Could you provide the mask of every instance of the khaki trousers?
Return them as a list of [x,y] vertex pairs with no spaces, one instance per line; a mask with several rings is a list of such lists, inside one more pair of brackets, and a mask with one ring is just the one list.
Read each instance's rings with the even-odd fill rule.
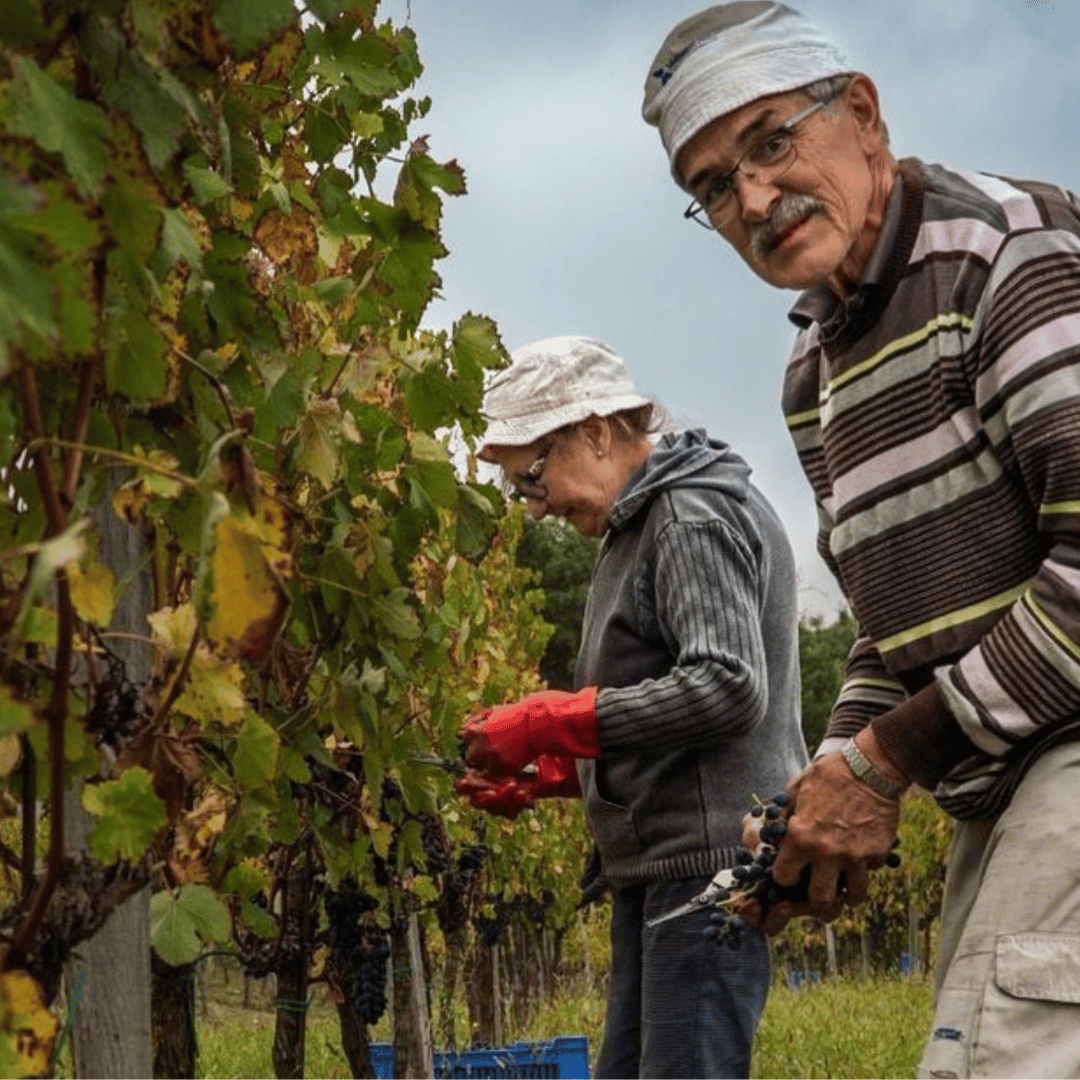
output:
[[937,973],[936,1008],[932,1031],[919,1067],[919,1077],[1080,1077],[1080,743],[1069,743],[1049,751],[1036,761],[1019,785],[1008,808],[995,820],[957,823],[947,869]]

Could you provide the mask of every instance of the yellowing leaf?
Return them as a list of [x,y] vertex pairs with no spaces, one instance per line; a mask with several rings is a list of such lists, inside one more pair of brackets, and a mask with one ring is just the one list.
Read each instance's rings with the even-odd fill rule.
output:
[[189,603],[172,608],[167,607],[148,614],[147,619],[151,626],[154,643],[169,657],[180,658],[186,655],[197,628],[197,621],[194,607]]
[[11,1055],[17,1059],[17,1072],[9,1074],[24,1077],[45,1077],[51,1075],[51,1059],[58,1029],[57,1018],[46,1008],[43,990],[28,972],[20,970],[12,970],[0,974],[0,997],[2,1001],[0,1019],[4,1040]]
[[95,561],[84,569],[77,565],[70,566],[67,573],[73,603],[80,618],[98,627],[107,628],[111,620],[115,601],[116,577],[112,570],[101,562]]
[[208,641],[212,649],[221,655],[240,657],[258,662],[266,656],[285,618],[288,600],[279,571],[268,557],[268,551],[286,561],[288,556],[263,541],[262,533],[267,523],[229,513],[214,524],[210,568],[202,598],[206,614],[205,627]]
[[9,776],[21,759],[21,745],[18,736],[11,734],[0,736],[0,778]]
[[339,475],[341,463],[338,447],[340,439],[345,432],[341,411],[336,402],[317,400],[310,405],[301,422],[298,434],[300,447],[297,463],[298,467],[308,472],[327,489],[333,486]]
[[112,505],[115,513],[121,518],[132,524],[136,524],[151,500],[152,496],[140,479],[122,485],[112,495]]
[[165,808],[155,792],[150,774],[139,765],[126,770],[118,779],[84,787],[82,799],[83,807],[98,818],[87,840],[90,851],[100,862],[110,865],[118,859],[135,860],[142,855],[158,833],[168,823]]
[[207,650],[199,649],[192,661],[184,688],[174,705],[175,711],[204,723],[215,723],[228,727],[236,726],[242,720],[246,705],[244,690],[244,673],[236,662],[224,663],[212,657]]
[[384,858],[388,855],[391,842],[393,838],[393,828],[387,823],[379,822],[370,829],[370,837],[373,849],[380,857]]

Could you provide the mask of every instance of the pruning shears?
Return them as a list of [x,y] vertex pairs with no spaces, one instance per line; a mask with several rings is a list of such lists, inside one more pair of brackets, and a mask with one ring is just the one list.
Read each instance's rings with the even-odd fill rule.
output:
[[704,890],[676,908],[645,922],[646,927],[650,928],[663,923],[709,907],[723,894],[733,887],[735,881],[732,870],[728,868],[722,868],[713,877]]
[[412,754],[409,759],[414,762],[439,768],[455,776],[463,776],[468,767],[462,758],[451,758],[430,754]]
[[[455,776],[462,776],[470,768],[462,758],[450,758],[429,754],[412,754],[409,759],[414,762],[439,768]],[[516,775],[522,776],[535,775],[537,771],[536,765],[528,764]]]

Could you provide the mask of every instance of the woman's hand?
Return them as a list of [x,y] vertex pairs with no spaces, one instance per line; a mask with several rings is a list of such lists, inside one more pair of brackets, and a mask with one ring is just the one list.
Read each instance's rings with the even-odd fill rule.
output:
[[598,691],[594,686],[575,692],[543,691],[511,704],[496,706],[468,719],[459,732],[465,760],[471,767],[490,773],[508,775],[520,773],[524,766],[545,754],[578,758],[593,758],[599,755],[595,702]]

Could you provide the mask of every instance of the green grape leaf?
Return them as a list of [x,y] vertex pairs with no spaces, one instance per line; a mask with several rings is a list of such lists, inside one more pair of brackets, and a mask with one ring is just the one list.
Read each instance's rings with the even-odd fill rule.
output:
[[497,325],[488,317],[467,313],[454,326],[452,334],[452,349],[453,365],[458,378],[477,394],[482,393],[483,370],[503,367],[510,360],[498,333]]
[[218,30],[232,42],[238,58],[244,58],[298,20],[297,9],[291,0],[211,0],[210,9],[214,23]]
[[473,561],[480,559],[486,552],[495,534],[497,528],[491,503],[474,489],[466,485],[460,485],[456,533],[456,546],[460,554]]
[[253,863],[245,861],[233,867],[229,872],[222,887],[222,891],[226,893],[234,893],[243,899],[250,899],[261,891],[269,891],[270,883],[266,874]]
[[10,690],[5,686],[0,686],[0,735],[6,735],[26,731],[33,725],[35,718],[33,711],[28,704],[13,697]]
[[129,49],[123,36],[115,26],[101,19],[89,19],[86,23],[83,39],[84,52],[97,78],[102,99],[112,108],[128,117],[141,134],[147,158],[156,169],[162,168],[176,151],[186,111],[162,86],[155,74],[140,58]]
[[271,940],[278,936],[278,928],[275,919],[263,908],[246,899],[240,906],[240,917],[242,922],[258,936],[266,940]]
[[109,122],[101,109],[92,103],[81,101],[53,80],[30,57],[14,56],[10,61],[15,75],[13,100],[9,123],[11,133],[34,139],[44,150],[61,154],[68,171],[80,192],[86,195],[100,194],[108,157],[107,139],[109,134]]
[[41,268],[16,245],[11,243],[10,232],[0,226],[0,345],[14,338],[20,323],[43,338],[49,338],[56,331],[50,292],[41,287]]
[[94,247],[100,239],[99,225],[88,217],[82,206],[64,196],[58,184],[44,185],[48,197],[42,205],[29,212],[7,215],[6,222],[13,227],[46,237],[59,251],[68,254],[76,254]]
[[53,280],[59,291],[59,326],[65,351],[72,356],[82,356],[90,354],[96,349],[99,311],[94,297],[93,264],[86,262],[66,262],[56,266],[53,271]]
[[45,33],[40,10],[40,4],[35,0],[7,0],[4,7],[3,18],[0,22],[0,41],[16,48],[25,48],[34,45],[44,37]]
[[106,190],[101,200],[101,205],[112,236],[123,251],[130,255],[140,266],[148,261],[157,246],[161,215],[153,190],[147,185],[130,177],[120,175]]
[[338,29],[327,32],[315,28],[308,33],[309,47],[315,57],[311,70],[329,84],[337,86],[347,82],[366,97],[384,98],[398,93],[404,86],[401,78],[387,62],[389,55],[389,45],[372,34],[353,38],[351,26],[344,25]]
[[413,640],[419,637],[421,632],[417,613],[407,601],[411,591],[402,585],[382,595],[371,597],[370,604],[372,609],[381,625],[393,636],[407,640]]
[[201,167],[186,163],[184,167],[184,173],[192,189],[196,204],[202,206],[216,199],[229,194],[232,190],[229,182],[216,172],[211,169]]
[[271,780],[276,773],[279,744],[278,735],[270,725],[258,715],[250,712],[239,731],[233,764],[237,780],[246,789],[257,788]]
[[168,343],[156,326],[143,314],[136,310],[119,310],[106,324],[105,376],[110,392],[124,394],[132,401],[153,401],[162,399],[166,394],[169,378]]
[[167,823],[165,807],[155,792],[150,774],[139,765],[126,770],[119,779],[86,786],[83,791],[82,806],[97,818],[87,842],[92,855],[103,864],[109,865],[120,859],[134,861],[143,854]]
[[314,477],[328,490],[332,487],[340,474],[342,462],[339,446],[341,436],[351,429],[351,421],[344,417],[337,402],[317,399],[312,402],[304,415],[299,431],[299,452],[297,458],[297,466]]
[[158,277],[164,277],[178,262],[182,261],[201,274],[202,270],[202,253],[187,217],[182,210],[173,208],[162,208],[161,213],[162,218],[161,241],[160,248],[152,263],[152,268]]
[[449,422],[454,413],[454,389],[448,377],[436,367],[430,366],[406,380],[404,387],[404,399],[410,416],[417,428],[425,432],[432,432]]
[[214,891],[204,884],[185,884],[175,894],[166,889],[152,895],[150,906],[150,930],[152,947],[166,963],[176,966],[193,962],[201,954],[204,942],[224,942],[231,936],[231,920],[228,910]]

